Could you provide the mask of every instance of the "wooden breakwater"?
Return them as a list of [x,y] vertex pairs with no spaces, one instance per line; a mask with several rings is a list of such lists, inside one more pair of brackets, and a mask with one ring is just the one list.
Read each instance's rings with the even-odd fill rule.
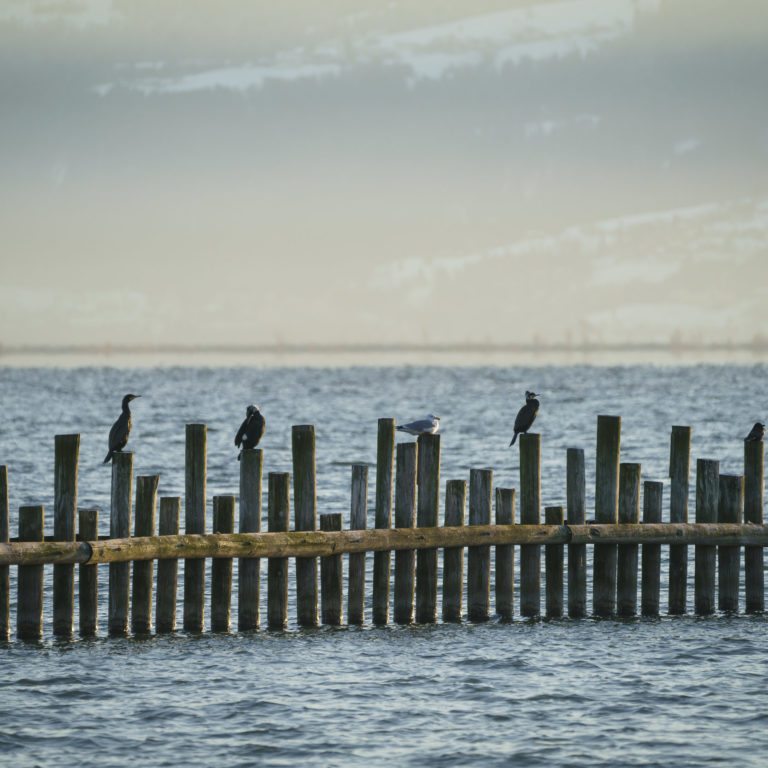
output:
[[[7,467],[0,467],[0,640],[11,635],[9,566],[17,566],[16,637],[36,640],[42,637],[44,566],[52,565],[53,634],[61,638],[73,635],[76,594],[80,635],[97,635],[99,564],[108,566],[108,631],[110,635],[164,633],[176,630],[179,559],[183,559],[183,628],[189,632],[204,632],[206,608],[205,558],[211,558],[209,630],[230,632],[233,579],[237,575],[238,630],[283,629],[288,625],[289,558],[295,558],[296,623],[303,627],[365,623],[366,583],[371,583],[371,621],[376,624],[395,623],[436,622],[440,594],[443,621],[513,618],[517,592],[521,617],[586,617],[591,544],[592,610],[595,616],[659,615],[661,608],[661,546],[669,546],[667,612],[685,614],[689,579],[688,547],[695,546],[693,610],[699,615],[738,610],[742,553],[746,612],[764,610],[763,548],[768,542],[768,526],[763,525],[764,457],[763,442],[744,442],[744,475],[720,475],[717,460],[697,459],[694,482],[690,480],[690,427],[673,427],[670,444],[670,523],[662,523],[662,482],[642,481],[640,464],[620,462],[620,417],[599,416],[597,430],[594,521],[586,521],[586,476],[583,449],[567,449],[565,507],[541,507],[540,435],[520,435],[519,523],[515,508],[519,489],[493,487],[491,469],[470,469],[469,480],[453,479],[446,483],[442,526],[440,522],[440,435],[423,435],[414,443],[395,444],[394,420],[379,419],[374,528],[367,529],[368,465],[352,465],[349,529],[343,531],[341,514],[317,514],[314,427],[293,426],[293,527],[290,531],[290,474],[268,473],[268,531],[262,532],[263,451],[244,450],[240,464],[238,533],[235,529],[237,498],[233,495],[213,497],[212,532],[206,532],[206,427],[197,423],[186,427],[184,534],[179,533],[181,498],[161,497],[157,521],[157,476],[136,477],[134,502],[133,453],[117,453],[113,459],[109,538],[99,539],[97,510],[77,508],[78,435],[56,436],[53,537],[43,538],[43,507],[26,505],[19,510],[18,537],[10,540]],[[266,622],[261,620],[261,559],[267,559]],[[694,491],[695,522],[688,522],[689,489]],[[515,547],[520,547],[516,590]],[[545,605],[541,607],[543,569]]]

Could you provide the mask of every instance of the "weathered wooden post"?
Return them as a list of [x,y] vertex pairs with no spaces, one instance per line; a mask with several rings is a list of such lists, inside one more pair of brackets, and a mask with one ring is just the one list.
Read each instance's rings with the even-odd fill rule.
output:
[[[98,631],[97,611],[98,605],[98,565],[79,564],[79,580],[78,596],[79,608],[79,634],[84,637],[91,637],[96,635]],[[93,541],[98,540],[98,511],[94,509],[80,509],[78,513],[78,541]]]
[[[558,618],[563,616],[563,588],[564,566],[564,546],[560,544],[545,545],[545,609],[547,618]],[[545,524],[563,526],[564,514],[562,506],[547,506],[545,510]]]
[[[130,538],[132,511],[133,454],[129,452],[116,452],[112,459],[112,473],[110,519],[110,538]],[[109,563],[109,588],[108,631],[111,636],[127,635],[128,631],[130,578],[130,562],[125,562]]]
[[[292,436],[295,531],[317,531],[315,436],[314,425],[298,425],[292,427]],[[316,557],[296,558],[297,621],[299,625],[305,627],[313,627],[318,625],[318,565]]]
[[[395,420],[390,418],[379,418],[378,425],[375,518],[375,528],[380,529],[391,528],[392,490],[395,444]],[[374,624],[387,624],[389,617],[390,583],[391,554],[389,551],[374,552],[372,608],[372,619]],[[350,616],[349,622],[353,623]]]
[[[243,450],[241,455],[240,470],[239,533],[259,532],[261,528],[261,513],[263,450],[256,448]],[[240,558],[238,562],[238,630],[243,631],[258,629],[260,622],[260,558]]]
[[[763,524],[764,472],[764,443],[760,441],[744,441],[744,523]],[[745,591],[746,603],[745,608],[748,613],[763,611],[765,607],[764,596],[764,577],[763,546],[746,546],[744,554],[745,560]]]
[[[156,633],[170,633],[176,630],[177,583],[178,577],[178,559],[157,560],[156,627]],[[181,501],[180,497],[162,497],[160,501],[159,516],[159,536],[178,535]]]
[[[659,616],[661,548],[661,544],[642,544],[641,598],[641,615],[646,616]],[[662,509],[663,483],[654,481],[645,481],[643,485],[643,523],[647,524],[658,523],[662,522]]]
[[[17,639],[39,641],[42,637],[43,581],[43,565],[26,565],[18,567],[17,580]],[[43,528],[44,508],[40,506],[24,506],[19,509],[19,541],[33,541],[40,542],[44,541]]]
[[[342,554],[324,556],[320,558],[321,584],[321,619],[323,624],[334,626],[339,626],[342,622]],[[342,517],[340,513],[320,514],[320,531],[342,531]]]
[[[133,634],[147,634],[151,631],[152,621],[152,592],[154,563],[153,559],[133,562],[132,616],[131,627]],[[154,536],[155,530],[156,502],[159,476],[138,476],[136,482],[136,504],[134,528],[134,537]]]
[[[360,625],[364,623],[365,575],[366,552],[350,553],[348,557],[348,625]],[[366,530],[368,475],[368,466],[364,464],[356,464],[352,466],[351,487],[350,522],[350,530]],[[380,562],[380,577],[384,569],[383,563]],[[379,584],[379,599],[382,595],[382,585]],[[389,562],[387,560],[386,567],[388,579]]]
[[[688,513],[691,431],[690,426],[673,426],[671,434],[670,455],[670,523],[688,523]],[[688,547],[683,544],[675,544],[669,546],[669,568],[668,613],[672,615],[684,614],[686,610]]]
[[[226,633],[230,631],[231,621],[231,599],[233,562],[231,558],[213,558],[211,569],[211,632]],[[213,496],[213,534],[232,534],[234,530],[235,508],[235,497],[231,495]]]
[[[288,558],[269,558],[268,563],[268,596],[267,619],[269,628],[283,630],[287,625],[288,563]],[[277,473],[273,472],[268,474],[268,531],[273,532],[287,532],[289,527],[290,508],[289,477],[288,473]]]
[[[512,620],[514,611],[514,545],[498,545],[495,549],[495,602],[497,615],[504,620]],[[495,492],[496,510],[496,525],[515,525],[515,488],[497,488]]]
[[[568,448],[566,469],[567,521],[569,525],[583,525],[585,521],[586,499],[586,483],[584,450],[580,448]],[[586,544],[568,544],[568,616],[574,618],[586,617],[587,611],[586,596],[587,592],[586,569]]]
[[[541,523],[540,452],[541,443],[539,434],[520,434],[520,502],[521,524],[527,525],[533,524],[537,525]],[[541,551],[539,545],[521,545],[520,550],[520,612],[523,617],[532,617],[540,614],[540,596],[541,584],[540,579]]]
[[[55,467],[54,492],[54,540],[59,541],[74,541],[76,537],[76,514],[79,446],[80,434],[55,435],[54,463]],[[53,564],[53,632],[55,636],[70,637],[73,631],[74,609],[74,564]]]
[[[10,579],[9,566],[3,564],[0,568],[0,641],[7,641],[10,637]],[[7,466],[3,464],[0,468],[0,543],[7,543],[9,539],[9,507],[8,484]]]
[[[595,523],[614,524],[618,523],[618,492],[620,445],[621,418],[617,416],[599,415],[597,424],[596,480],[595,501]],[[617,544],[595,544],[594,549],[593,592],[593,611],[596,616],[609,616],[615,612],[616,587],[617,583]]]
[[[619,544],[617,550],[617,614],[621,616],[635,616],[637,609],[638,544]],[[641,465],[636,463],[621,463],[619,479],[618,522],[625,524],[639,524]]]
[[[719,464],[718,460],[698,459],[696,475],[696,523],[716,523],[719,494]],[[694,594],[695,610],[697,614],[712,614],[715,609],[715,577],[716,547],[712,545],[697,545],[695,549],[695,587]]]
[[[207,428],[205,424],[187,424],[186,429],[185,460],[185,533],[190,534],[204,534],[206,526],[207,445]],[[184,597],[183,624],[185,631],[199,633],[204,630],[205,599],[205,559],[186,559],[184,567]]]
[[[718,549],[718,607],[720,611],[737,612],[739,607],[739,591],[740,547],[720,545]],[[719,475],[718,523],[741,523],[744,491],[744,476],[724,475]]]
[[[395,528],[413,528],[415,523],[417,477],[418,443],[399,443],[396,449]],[[409,624],[413,621],[414,603],[414,572],[415,554],[413,550],[397,550],[395,554],[394,605],[394,622],[401,624]]]
[[[445,547],[443,554],[443,597],[442,612],[443,620],[447,622],[459,622],[462,618],[463,575],[463,567],[464,551],[463,547]],[[449,480],[446,485],[444,526],[463,526],[465,515],[466,481],[460,480]]]
[[[467,565],[468,617],[471,621],[487,621],[490,613],[490,546],[468,547]],[[469,498],[469,525],[490,525],[492,510],[492,471],[488,469],[470,469]]]
[[[418,437],[418,459],[417,482],[418,486],[417,527],[438,527],[440,463],[440,434],[425,434]],[[437,549],[418,549],[416,561],[416,623],[435,623],[437,615],[437,586],[438,568]]]

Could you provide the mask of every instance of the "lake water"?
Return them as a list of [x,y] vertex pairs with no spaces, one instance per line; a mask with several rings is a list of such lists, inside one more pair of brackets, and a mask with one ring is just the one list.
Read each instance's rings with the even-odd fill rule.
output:
[[[398,765],[645,766],[764,765],[766,752],[768,625],[764,616],[726,616],[620,620],[521,620],[475,624],[299,630],[295,624],[295,600],[290,591],[288,631],[241,634],[57,641],[51,639],[50,569],[46,569],[45,639],[40,645],[13,641],[0,649],[0,754],[8,765],[207,765]],[[508,448],[512,424],[527,388],[543,393],[535,430],[542,434],[542,505],[565,504],[565,448],[585,448],[589,516],[594,488],[594,446],[597,414],[622,415],[622,460],[642,463],[643,479],[666,480],[671,425],[692,426],[692,473],[696,458],[719,458],[721,473],[742,473],[743,438],[755,420],[766,421],[768,366],[757,365],[464,367],[166,367],[0,368],[0,463],[8,465],[12,536],[20,504],[45,504],[47,534],[52,532],[54,434],[81,433],[78,507],[98,507],[102,534],[108,533],[110,470],[102,465],[108,432],[126,392],[137,393],[131,439],[135,475],[160,474],[159,495],[183,496],[184,424],[201,421],[208,425],[208,526],[212,495],[237,493],[238,465],[233,439],[248,403],[257,402],[265,415],[264,472],[291,470],[291,424],[316,424],[318,512],[341,512],[348,523],[350,463],[375,461],[377,418],[387,416],[403,422],[431,411],[441,416],[442,479],[467,478],[470,467],[492,467],[496,486],[518,485],[517,447]],[[105,634],[107,570],[102,567],[99,622]],[[375,471],[370,471],[369,522],[372,526]],[[662,610],[666,610],[666,562],[662,564]]]

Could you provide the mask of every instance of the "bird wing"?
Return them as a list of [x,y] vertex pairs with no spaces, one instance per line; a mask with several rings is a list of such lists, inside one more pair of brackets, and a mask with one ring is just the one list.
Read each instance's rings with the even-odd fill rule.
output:
[[251,447],[256,447],[263,436],[265,429],[265,419],[260,413],[256,413],[251,419],[246,431],[247,438],[251,445]]
[[514,432],[522,432],[528,429],[533,423],[536,417],[538,409],[538,403],[533,402],[529,402],[520,409],[516,417],[514,427]]
[[127,443],[131,428],[131,418],[129,414],[122,413],[115,422],[110,430],[108,442],[110,451],[121,450]]
[[403,426],[404,429],[415,432],[423,432],[432,430],[434,427],[434,422],[429,419],[421,419],[409,423]]
[[249,415],[242,423],[239,428],[235,437],[234,442],[237,447],[240,447],[242,440],[243,436],[245,432],[251,417]]

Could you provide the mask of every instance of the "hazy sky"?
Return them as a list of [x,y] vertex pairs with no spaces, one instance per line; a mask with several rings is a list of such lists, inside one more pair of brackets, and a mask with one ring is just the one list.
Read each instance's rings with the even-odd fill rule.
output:
[[184,2],[34,2],[7,0],[0,6],[0,222],[3,278],[0,287],[0,344],[516,342],[748,341],[768,337],[768,29],[762,0],[569,0],[511,3],[458,0],[412,4],[384,2],[220,2],[199,10]]

